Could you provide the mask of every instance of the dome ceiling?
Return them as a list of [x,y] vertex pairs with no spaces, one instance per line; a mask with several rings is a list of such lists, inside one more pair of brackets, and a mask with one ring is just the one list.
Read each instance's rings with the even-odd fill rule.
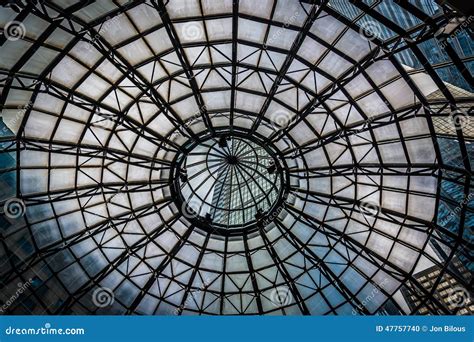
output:
[[[428,16],[407,28],[382,15],[376,5],[350,4],[358,16],[350,17],[328,1],[256,0],[160,0],[156,1],[56,1],[0,8],[0,21],[5,30],[0,51],[0,85],[4,133],[1,142],[5,162],[3,202],[12,197],[20,214],[9,214],[2,220],[2,291],[12,294],[20,284],[28,283],[27,296],[10,307],[10,313],[73,314],[334,314],[415,313],[406,296],[415,296],[434,313],[456,313],[456,308],[443,304],[415,275],[431,268],[439,268],[439,282],[451,277],[463,288],[469,288],[473,222],[471,90],[447,83],[418,47],[449,19],[447,14],[430,16],[411,5],[399,8],[407,17]],[[408,50],[423,66],[418,68],[404,64],[397,56]],[[447,199],[446,180],[456,188],[457,198]],[[17,25],[7,35],[7,22]]]

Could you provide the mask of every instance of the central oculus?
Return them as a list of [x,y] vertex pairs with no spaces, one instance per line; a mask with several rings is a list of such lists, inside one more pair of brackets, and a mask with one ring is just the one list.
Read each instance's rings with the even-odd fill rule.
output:
[[192,147],[178,163],[178,171],[176,175],[180,209],[185,217],[214,231],[223,230],[230,232],[234,232],[256,226],[258,221],[267,216],[274,208],[282,193],[282,176],[278,161],[272,154],[270,150],[255,142],[239,137],[224,136],[206,140]]

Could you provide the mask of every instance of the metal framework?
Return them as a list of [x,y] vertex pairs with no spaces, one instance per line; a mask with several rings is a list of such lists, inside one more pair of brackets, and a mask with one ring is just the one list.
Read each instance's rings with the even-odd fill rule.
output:
[[[241,235],[244,231],[249,232],[254,230],[272,220],[288,195],[288,166],[278,158],[278,152],[274,147],[262,145],[258,137],[251,135],[250,131],[234,130],[232,135],[222,135],[209,140],[191,141],[184,145],[184,152],[175,158],[171,172],[173,185],[171,190],[177,206],[191,222],[204,229],[220,235]],[[273,171],[268,170],[273,167]]]
[[[440,295],[448,278],[470,298],[472,283],[472,228],[474,223],[472,91],[455,87],[441,78],[439,70],[452,65],[472,88],[473,56],[461,56],[451,39],[442,41],[448,61],[433,65],[420,45],[437,39],[434,34],[459,14],[445,5],[435,17],[405,0],[394,4],[403,15],[418,19],[419,24],[404,28],[379,11],[380,0],[368,5],[359,1],[346,2],[359,15],[349,19],[327,1],[146,1],[81,1],[67,7],[57,1],[27,2],[0,9],[24,33],[12,39],[5,23],[0,42],[0,109],[10,132],[0,136],[1,162],[11,157],[15,166],[0,165],[2,189],[0,303],[6,304],[21,284],[30,284],[21,296],[1,310],[11,314],[273,314],[418,314],[451,314],[473,312],[470,300],[459,306]],[[260,160],[239,171],[245,182],[229,189],[259,187],[256,177],[275,183],[276,201],[260,187],[269,208],[264,216],[231,229],[188,216],[183,187],[199,176],[180,179],[184,166],[210,171],[211,147],[202,162],[186,164],[196,145],[228,136],[262,146],[277,165],[276,177],[268,177]],[[393,32],[390,38],[363,37],[361,27],[366,19]],[[5,210],[12,190],[26,212],[20,217],[10,217]],[[401,64],[397,56],[409,50],[423,67],[411,68]],[[113,292],[113,303],[98,305],[93,295],[105,287]],[[418,274],[431,266],[440,270],[434,283],[426,285]],[[230,169],[230,152],[214,167]],[[214,187],[201,182],[195,188],[203,186],[209,195]],[[212,201],[200,199],[212,208]],[[14,182],[3,181],[12,175]]]

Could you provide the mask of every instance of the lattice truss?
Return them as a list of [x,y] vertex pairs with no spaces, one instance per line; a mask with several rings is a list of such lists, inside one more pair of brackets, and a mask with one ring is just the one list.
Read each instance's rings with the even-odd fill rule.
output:
[[[6,126],[2,137],[2,203],[13,197],[22,201],[26,214],[15,218],[1,217],[1,302],[6,303],[17,291],[19,284],[31,283],[5,312],[35,314],[316,314],[371,314],[384,312],[415,313],[425,306],[430,314],[451,314],[459,312],[436,295],[447,277],[468,290],[472,279],[470,269],[473,218],[472,179],[472,93],[447,84],[438,76],[438,69],[452,64],[472,87],[472,78],[466,66],[473,58],[461,58],[447,41],[448,61],[442,65],[432,65],[418,45],[434,39],[434,33],[450,20],[451,12],[431,17],[411,3],[396,6],[418,24],[404,28],[378,12],[379,1],[350,3],[359,16],[348,19],[325,1],[270,0],[73,1],[26,1],[1,8],[0,67],[1,117]],[[188,221],[170,194],[170,170],[185,141],[232,130],[259,137],[280,151],[288,167],[290,195],[276,219],[255,231],[229,237],[205,231]],[[387,39],[359,34],[362,18],[391,31]],[[108,307],[94,305],[93,294],[97,288],[110,288],[115,299]],[[423,68],[410,68],[398,62],[396,55],[410,49]],[[433,266],[439,270],[436,281],[427,288],[415,275]],[[7,39],[7,22],[17,22],[24,31],[20,39]],[[440,218],[441,207],[457,208],[452,221]],[[442,189],[446,181],[456,187],[458,197],[452,198]],[[447,151],[440,147],[443,138],[451,143]],[[407,303],[410,296],[417,298],[417,307]]]

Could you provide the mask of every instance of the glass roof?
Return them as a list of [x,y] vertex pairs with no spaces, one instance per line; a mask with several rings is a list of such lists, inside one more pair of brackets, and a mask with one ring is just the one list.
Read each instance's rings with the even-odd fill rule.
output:
[[262,216],[274,207],[281,194],[282,184],[282,177],[276,169],[276,163],[272,156],[262,147],[251,141],[247,141],[242,138],[221,136],[218,140],[213,140],[202,143],[185,154],[185,161],[182,161],[176,178],[179,178],[177,194],[182,197],[182,202],[177,204],[185,207],[182,213],[192,218],[200,218],[206,220],[213,230],[220,228],[225,230],[247,227],[249,223],[257,223],[257,213]]
[[[0,147],[0,200],[1,208],[0,281],[2,313],[27,314],[105,314],[182,315],[279,314],[291,315],[444,314],[466,314],[474,312],[469,285],[472,281],[472,229],[474,225],[473,170],[473,45],[468,26],[458,26],[458,34],[438,34],[452,20],[463,16],[446,5],[437,5],[432,1],[412,1],[396,4],[390,1],[230,0],[83,1],[56,0],[10,4],[0,6]],[[240,229],[252,222],[254,229]]]

